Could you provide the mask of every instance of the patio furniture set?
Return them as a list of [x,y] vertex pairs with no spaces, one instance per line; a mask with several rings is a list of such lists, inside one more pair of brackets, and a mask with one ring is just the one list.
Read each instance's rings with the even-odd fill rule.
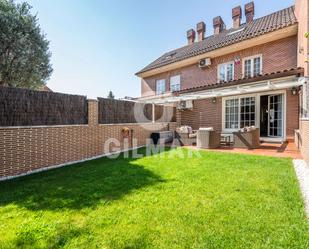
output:
[[246,127],[236,132],[230,134],[220,133],[216,132],[212,127],[206,128],[199,128],[199,130],[192,130],[192,128],[188,126],[183,126],[176,129],[175,138],[179,141],[180,145],[185,146],[190,146],[195,145],[199,148],[210,149],[215,149],[221,146],[226,146],[238,148],[254,149],[260,147],[260,134],[259,129],[255,127]]

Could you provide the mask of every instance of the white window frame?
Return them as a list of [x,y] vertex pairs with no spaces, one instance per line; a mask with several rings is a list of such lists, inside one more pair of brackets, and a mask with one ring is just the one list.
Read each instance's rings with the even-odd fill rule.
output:
[[[160,79],[156,80],[156,95],[161,95],[165,93],[166,93],[166,80],[164,79]],[[163,88],[165,89],[158,89],[158,86],[159,82],[160,84],[164,83],[164,87]]]
[[[241,112],[240,114],[241,108],[241,99],[244,98],[248,98],[255,97],[255,126],[258,127],[259,127],[258,118],[259,114],[258,113],[258,105],[257,107],[258,98],[256,94],[251,94],[249,95],[240,95],[228,97],[224,97],[223,99],[222,112],[222,121],[223,119],[222,126],[222,130],[227,133],[231,133],[237,131],[241,129],[240,126],[241,120]],[[227,129],[226,126],[226,101],[232,99],[238,99],[238,122],[239,128],[231,129]]]
[[254,77],[254,59],[256,58],[260,58],[260,74],[263,74],[263,55],[261,54],[257,54],[259,55],[255,55],[243,58],[242,61],[242,75],[244,79],[245,77],[245,61],[247,60],[251,60],[251,73],[250,77]]
[[229,61],[229,62],[218,64],[217,71],[217,79],[219,80],[216,80],[220,83],[221,82],[220,75],[220,70],[221,66],[225,66],[225,80],[223,81],[227,82],[227,65],[233,64],[232,65],[232,80],[236,79],[235,78],[235,66],[234,61]]
[[[181,88],[181,75],[179,74],[177,75],[171,76],[170,79],[170,91],[172,92],[179,91]],[[173,83],[173,81],[172,83],[173,79],[178,79],[178,83]],[[179,87],[175,90],[173,89],[175,86]]]
[[[225,127],[226,117],[225,108],[226,104],[226,100],[230,99],[251,97],[255,97],[255,110],[256,114],[255,127],[260,128],[260,97],[266,95],[283,94],[283,109],[284,107],[283,113],[284,117],[283,118],[283,137],[281,138],[263,138],[263,140],[275,141],[277,142],[278,141],[282,142],[286,140],[286,131],[287,125],[286,127],[287,113],[287,101],[286,97],[289,90],[280,90],[276,91],[267,91],[259,93],[254,94],[240,95],[231,96],[222,98],[222,132],[225,133],[231,133],[240,130],[240,128],[234,129],[226,129]],[[239,125],[240,123],[240,114],[239,116]]]

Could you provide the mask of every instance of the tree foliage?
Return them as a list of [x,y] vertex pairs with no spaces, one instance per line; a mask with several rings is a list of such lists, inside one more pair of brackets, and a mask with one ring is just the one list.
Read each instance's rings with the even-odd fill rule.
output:
[[21,3],[15,3],[14,0],[0,0],[0,85],[9,86],[31,88],[36,88],[42,86],[49,78],[52,72],[50,61],[51,54],[49,50],[49,42],[46,37],[42,32],[38,22],[37,16],[31,14],[31,6],[25,2]]
[[115,97],[112,91],[109,91],[107,98],[110,99],[115,99]]

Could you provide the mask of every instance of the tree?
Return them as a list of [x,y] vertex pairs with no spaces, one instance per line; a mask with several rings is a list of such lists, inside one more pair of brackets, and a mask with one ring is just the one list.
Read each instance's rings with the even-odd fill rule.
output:
[[115,97],[112,91],[109,91],[107,98],[110,99],[115,99]]
[[34,89],[39,87],[46,83],[52,72],[50,61],[51,54],[49,50],[49,41],[47,41],[46,36],[42,32],[38,22],[37,16],[30,13],[31,6],[25,2],[17,4],[12,0],[0,0],[0,85],[9,86],[30,88]]

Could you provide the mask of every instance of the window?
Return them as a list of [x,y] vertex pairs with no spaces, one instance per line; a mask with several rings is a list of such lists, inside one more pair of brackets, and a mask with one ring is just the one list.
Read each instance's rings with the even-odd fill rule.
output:
[[225,123],[225,128],[228,129],[235,129],[239,128],[239,100],[237,99],[226,100]]
[[245,66],[244,73],[244,77],[251,77],[251,60],[245,60]]
[[156,93],[157,95],[164,94],[166,90],[164,89],[166,89],[165,86],[165,79],[160,79],[162,80],[157,80],[156,83]]
[[221,64],[219,66],[219,73],[218,77],[220,82],[226,81],[224,82],[226,82],[234,80],[234,64],[233,62],[229,62],[231,63]]
[[229,99],[225,101],[225,129],[238,129],[250,126],[254,126],[255,124],[256,117],[255,108],[255,97],[244,97],[246,98],[241,98]]
[[247,98],[241,98],[240,101],[240,128],[242,128],[255,125],[255,99],[254,97],[251,97]]
[[243,72],[245,78],[248,77],[253,77],[262,74],[262,56],[258,55],[260,56],[249,57],[251,58],[246,58],[244,59]]
[[177,75],[170,78],[170,90],[171,92],[180,91],[180,75]]

